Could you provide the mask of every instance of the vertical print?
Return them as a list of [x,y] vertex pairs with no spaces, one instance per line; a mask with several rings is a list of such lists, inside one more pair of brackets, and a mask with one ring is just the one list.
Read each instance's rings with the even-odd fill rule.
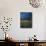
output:
[[32,12],[20,12],[20,27],[23,28],[32,28]]

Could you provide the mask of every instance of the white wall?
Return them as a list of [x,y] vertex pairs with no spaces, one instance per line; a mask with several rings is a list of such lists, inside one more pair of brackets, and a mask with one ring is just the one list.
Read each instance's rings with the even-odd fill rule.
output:
[[[13,19],[12,26],[9,32],[8,30],[9,35],[10,33],[10,37],[15,37],[13,38],[15,39],[16,38],[18,40],[28,40],[30,38],[28,37],[32,37],[35,33],[36,34],[38,39],[41,40],[42,40],[46,39],[45,36],[46,33],[45,32],[46,29],[44,28],[46,27],[45,24],[45,17],[46,13],[44,12],[46,12],[46,8],[42,7],[38,8],[34,9],[36,8],[31,7],[28,0],[0,0],[0,20],[2,16],[3,18],[4,16],[8,17],[12,17]],[[28,12],[28,11],[33,13],[32,17],[32,21],[33,23],[32,22],[33,27],[28,29],[21,29],[20,26],[20,12]],[[0,35],[3,35],[1,33],[3,32],[1,30]],[[4,37],[0,36],[0,40],[1,39]],[[12,35],[13,36],[11,36],[11,35]]]

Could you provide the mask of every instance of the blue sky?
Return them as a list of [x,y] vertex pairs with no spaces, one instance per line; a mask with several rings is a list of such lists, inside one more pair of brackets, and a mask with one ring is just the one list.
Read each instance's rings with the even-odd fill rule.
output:
[[30,20],[30,17],[32,20],[32,12],[20,12],[20,18],[23,20]]

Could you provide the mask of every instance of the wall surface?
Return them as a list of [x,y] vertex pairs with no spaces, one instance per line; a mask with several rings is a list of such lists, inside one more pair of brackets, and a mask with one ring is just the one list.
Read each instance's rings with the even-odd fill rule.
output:
[[[12,23],[12,25],[10,31],[8,31],[8,34],[11,34],[8,36],[12,37],[17,40],[28,40],[30,36],[31,38],[34,34],[37,35],[37,39],[42,40],[46,40],[46,27],[45,29],[46,25],[46,18],[45,20],[46,16],[46,12],[45,14],[46,10],[46,9],[43,3],[43,7],[38,8],[34,8],[30,5],[28,0],[0,0],[0,22],[2,20],[4,16],[8,17],[12,17],[13,18]],[[24,29],[20,28],[20,12],[32,12],[33,13],[32,18],[32,25],[33,27],[32,28]],[[4,35],[3,37],[4,34],[2,30],[0,28],[0,39],[4,39]]]

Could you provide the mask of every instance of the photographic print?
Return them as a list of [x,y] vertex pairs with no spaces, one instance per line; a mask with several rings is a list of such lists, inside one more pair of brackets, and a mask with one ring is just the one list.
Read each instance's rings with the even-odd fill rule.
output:
[[20,27],[23,28],[32,28],[32,12],[20,12]]

